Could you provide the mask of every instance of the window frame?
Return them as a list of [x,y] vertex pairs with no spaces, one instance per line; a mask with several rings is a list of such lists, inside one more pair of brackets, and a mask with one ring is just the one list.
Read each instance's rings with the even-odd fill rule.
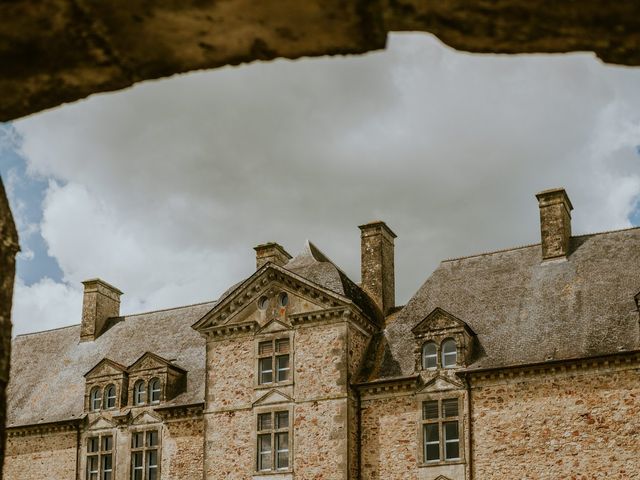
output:
[[[152,377],[147,383],[147,403],[150,405],[156,405],[162,402],[162,398],[163,384],[162,380],[158,377]],[[153,399],[154,395],[157,391],[158,395],[158,399],[156,400]],[[155,383],[157,383],[158,389],[153,388]]]
[[[279,332],[269,335],[261,335],[255,338],[255,376],[254,387],[257,389],[266,389],[288,385],[292,385],[294,381],[294,371],[293,364],[294,360],[293,335],[289,332]],[[262,360],[271,359],[271,382],[262,382],[262,374],[268,370],[261,370]],[[283,340],[288,340],[288,351],[285,353],[278,353],[277,348],[277,342]],[[272,345],[272,353],[260,354],[261,345],[270,341]],[[278,358],[288,357],[288,367],[280,369],[278,367]],[[278,376],[281,371],[287,371],[287,379],[278,381]]]
[[[439,368],[439,345],[433,340],[427,340],[422,343],[420,352],[421,356],[420,363],[421,361],[421,368],[424,370],[433,370]],[[429,358],[433,358],[435,361],[435,365],[431,366],[425,366],[425,348],[430,345],[434,346],[435,352],[433,355],[429,355]]]
[[[85,469],[84,480],[115,480],[116,476],[116,466],[115,457],[116,451],[115,447],[116,443],[116,436],[115,432],[104,432],[100,433],[91,433],[85,437],[84,448]],[[90,470],[91,458],[96,458],[96,470]],[[97,449],[93,451],[90,447],[90,442],[95,439],[97,440]],[[105,448],[105,439],[111,438],[111,444],[109,449]],[[107,458],[110,458],[110,468],[108,469],[104,466]],[[109,476],[105,475],[109,472]]]
[[[440,342],[440,359],[441,367],[445,369],[450,369],[458,367],[458,341],[452,337],[448,337]],[[445,345],[452,342],[455,347],[454,352],[445,352]],[[446,358],[451,355],[455,355],[455,360],[453,364],[447,366]]]
[[[92,412],[99,412],[102,408],[103,393],[103,389],[99,386],[94,386],[90,388],[89,399],[89,410]],[[98,404],[96,409],[95,405],[96,400]]]
[[[285,404],[286,405],[273,406],[258,408],[255,410],[253,427],[254,451],[254,475],[293,473],[294,446],[293,429],[293,406]],[[266,469],[260,469],[260,438],[264,435],[269,435],[270,448],[269,452],[270,458],[270,468]],[[287,413],[288,419],[288,427],[276,428],[276,413]],[[270,415],[271,420],[271,428],[260,430],[259,425],[260,419],[262,415]],[[277,445],[277,441],[278,435],[287,434],[287,450],[278,450]],[[287,467],[278,468],[277,464],[278,458],[278,451],[287,452]]]
[[[116,409],[118,406],[117,395],[118,397],[118,391],[116,386],[114,383],[110,383],[104,388],[103,409],[106,410]],[[113,396],[109,396],[109,390],[113,387]],[[109,400],[113,399],[113,405],[109,407]]]
[[[137,480],[136,472],[141,470],[140,480],[148,480],[150,467],[149,462],[150,457],[149,452],[155,452],[155,480],[161,480],[161,474],[162,431],[160,425],[155,427],[132,430],[130,438],[130,472],[129,476],[130,480]],[[156,434],[156,443],[152,445],[148,444],[149,438],[149,434],[155,432]],[[142,446],[134,446],[134,440],[137,435],[142,435]],[[137,454],[141,454],[141,464],[139,467],[135,465],[135,459]]]
[[[146,392],[147,388],[147,382],[143,379],[139,379],[134,382],[133,387],[132,402],[133,406],[143,406],[147,404]],[[142,394],[142,399],[140,402],[138,399],[138,393]]]
[[[464,405],[464,394],[454,395],[450,393],[437,394],[427,395],[418,399],[418,446],[420,463],[419,466],[424,467],[440,465],[460,464],[465,462],[464,414],[465,416]],[[427,425],[435,425],[438,433],[438,448],[439,456],[437,460],[427,460],[427,446],[426,433]],[[447,443],[455,443],[452,441],[447,442],[446,425],[457,421],[457,436],[458,456],[455,458],[447,459]],[[437,417],[429,419],[425,419],[424,414],[424,410],[426,402],[437,402]],[[443,409],[445,400],[453,401],[457,401],[457,415],[445,417]]]

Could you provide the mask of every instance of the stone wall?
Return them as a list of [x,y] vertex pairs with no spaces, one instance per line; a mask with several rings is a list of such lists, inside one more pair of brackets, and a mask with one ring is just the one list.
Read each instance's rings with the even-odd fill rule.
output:
[[171,480],[198,479],[202,478],[204,442],[204,422],[201,417],[167,422],[163,431],[162,479]]
[[1,178],[0,179],[0,480],[2,479],[2,469],[5,445],[6,399],[6,389],[9,379],[11,344],[11,310],[15,269],[15,256],[19,249],[17,234]]
[[70,480],[76,479],[76,469],[77,435],[76,431],[71,431],[28,435],[24,436],[10,436],[7,440],[7,448],[4,469],[4,479],[9,480],[22,480],[41,479]]
[[640,478],[640,372],[638,364],[624,365],[611,365],[585,370],[557,368],[540,374],[480,380],[475,380],[472,392],[473,445],[472,449],[474,478],[485,480],[512,478],[513,472],[517,470],[519,479],[543,480],[548,479],[622,479]]

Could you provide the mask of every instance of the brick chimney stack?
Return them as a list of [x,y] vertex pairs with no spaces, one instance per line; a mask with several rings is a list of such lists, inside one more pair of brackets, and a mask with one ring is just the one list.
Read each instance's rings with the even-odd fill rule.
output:
[[282,246],[274,242],[270,242],[254,247],[256,254],[256,269],[260,269],[266,262],[271,262],[277,265],[282,266],[286,264],[292,257]]
[[371,297],[385,315],[395,307],[394,251],[394,242],[395,234],[382,220],[359,226],[361,233],[361,286]]
[[573,208],[570,200],[566,192],[563,188],[544,190],[536,195],[539,203],[541,232],[542,254],[542,259],[545,260],[566,258],[569,253],[571,233],[571,212]]
[[81,332],[81,342],[88,341],[93,341],[100,336],[104,329],[106,323],[109,318],[119,317],[120,313],[120,301],[121,291],[109,284],[99,279],[91,279],[82,282],[84,286]]

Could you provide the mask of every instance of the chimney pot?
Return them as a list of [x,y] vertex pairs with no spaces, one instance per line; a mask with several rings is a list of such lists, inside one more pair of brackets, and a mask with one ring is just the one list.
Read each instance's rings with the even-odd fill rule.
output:
[[539,202],[542,254],[543,260],[547,260],[567,257],[569,253],[571,233],[571,212],[573,207],[569,198],[564,188],[557,188],[540,192],[536,196]]
[[361,233],[361,288],[371,296],[385,316],[395,306],[394,250],[395,233],[383,221],[376,221],[359,226]]
[[116,288],[100,279],[91,279],[82,282],[84,286],[81,332],[81,341],[92,341],[99,337],[103,331],[108,318],[119,317],[120,313],[120,297],[123,293]]
[[259,269],[268,262],[281,266],[285,265],[292,257],[282,246],[274,242],[270,242],[254,247],[256,254],[256,269]]

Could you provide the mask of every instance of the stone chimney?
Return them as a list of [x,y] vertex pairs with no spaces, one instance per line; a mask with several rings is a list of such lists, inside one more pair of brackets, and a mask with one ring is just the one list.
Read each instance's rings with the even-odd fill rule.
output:
[[254,247],[256,254],[256,269],[259,269],[268,262],[281,266],[285,265],[292,257],[282,246],[274,242],[270,242]]
[[394,253],[394,242],[395,234],[382,220],[359,226],[361,233],[361,286],[377,304],[385,316],[395,305]]
[[84,286],[84,291],[82,313],[81,336],[81,341],[92,341],[99,337],[103,330],[108,319],[114,317],[119,317],[120,301],[121,291],[109,284],[99,279],[90,279],[82,282]]
[[536,195],[539,203],[541,232],[542,254],[542,260],[566,258],[569,253],[571,233],[571,215],[570,213],[573,208],[570,200],[566,192],[563,188],[544,190]]

